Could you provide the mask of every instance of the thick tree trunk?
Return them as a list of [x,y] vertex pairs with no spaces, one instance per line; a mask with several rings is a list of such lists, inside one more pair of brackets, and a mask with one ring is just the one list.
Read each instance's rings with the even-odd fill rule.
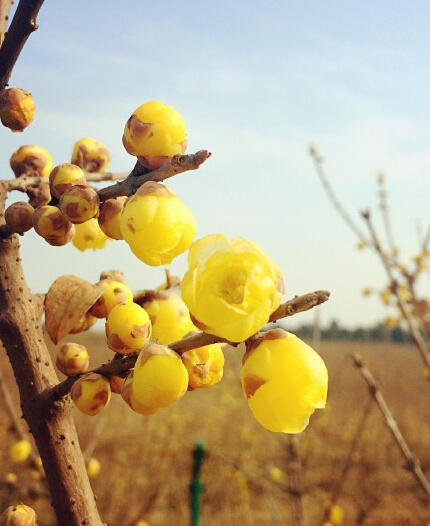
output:
[[[41,457],[59,526],[102,526],[91,487],[88,478],[71,411],[71,402],[67,399],[55,403],[43,396],[43,392],[54,386],[59,382],[44,339],[41,322],[42,306],[39,299],[31,293],[25,282],[20,261],[18,236],[14,235],[0,240],[0,337],[10,359],[19,390],[23,415],[33,435]],[[6,187],[0,183],[0,225],[4,222],[3,217]]]

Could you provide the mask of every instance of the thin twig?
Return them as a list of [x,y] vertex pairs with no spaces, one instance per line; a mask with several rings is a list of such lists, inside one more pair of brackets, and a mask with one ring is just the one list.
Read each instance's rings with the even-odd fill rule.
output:
[[164,164],[160,168],[150,171],[146,169],[138,163],[128,177],[124,180],[114,185],[109,186],[100,190],[99,195],[100,201],[104,201],[110,198],[114,198],[120,196],[131,196],[143,184],[148,181],[153,181],[160,182],[180,173],[198,169],[202,163],[206,161],[212,154],[206,150],[200,150],[194,154],[182,155],[176,155],[172,157]]
[[362,356],[358,353],[352,354],[353,363],[358,369],[361,375],[367,384],[371,395],[377,404],[382,414],[384,421],[400,451],[406,461],[406,468],[411,471],[429,499],[430,497],[430,483],[427,478],[422,469],[419,459],[413,454],[405,440],[392,413],[387,404],[380,388],[371,372],[364,362]]
[[36,20],[37,15],[44,1],[45,0],[20,0],[14,16],[2,44],[0,48],[0,92],[7,86],[15,64],[28,38],[38,27]]
[[344,221],[359,239],[361,241],[367,245],[369,244],[367,239],[360,229],[342,205],[335,193],[326,175],[322,165],[323,163],[323,159],[312,144],[309,149],[309,152],[314,162],[316,172],[326,192],[329,199]]
[[9,16],[10,10],[14,0],[0,0],[0,47],[4,39],[5,34],[7,31]]
[[385,174],[379,174],[377,179],[379,187],[379,204],[387,239],[389,247],[390,247],[391,255],[395,260],[397,256],[397,250],[394,239],[392,228],[390,215],[388,205],[388,197],[387,188],[385,182]]
[[331,496],[329,499],[329,505],[324,512],[324,516],[320,524],[323,526],[329,521],[330,507],[337,503],[350,471],[353,465],[353,458],[363,434],[369,416],[373,407],[373,398],[369,396],[365,404],[354,434],[346,457],[340,474],[332,489]]
[[83,451],[83,454],[85,461],[89,461],[93,454],[96,448],[106,423],[107,417],[107,412],[104,412],[98,417],[95,425],[92,431],[90,440]]
[[287,447],[289,455],[287,470],[288,471],[290,491],[292,499],[292,507],[291,511],[292,519],[293,526],[303,526],[304,522],[303,505],[302,498],[303,498],[302,475],[302,471],[300,455],[298,447],[299,445],[299,435],[292,435],[288,437]]
[[426,368],[430,370],[430,355],[428,351],[427,345],[408,308],[406,303],[402,297],[399,291],[398,283],[394,275],[392,267],[389,259],[382,249],[380,242],[372,221],[370,211],[363,211],[361,214],[367,225],[372,241],[374,247],[380,258],[389,280],[391,289],[396,298],[399,309],[408,326],[411,335],[414,341]]
[[296,297],[280,305],[272,314],[269,319],[270,323],[276,320],[294,315],[311,309],[327,301],[330,296],[330,292],[326,290],[319,290]]
[[[289,316],[306,309],[301,309],[297,310],[297,305],[302,305],[306,304],[311,308],[328,300],[330,293],[327,291],[318,291],[296,297],[282,304],[271,316],[271,321],[275,321],[278,319]],[[216,343],[227,343],[233,346],[239,345],[239,343],[232,343],[220,337],[202,332],[194,333],[176,342],[169,344],[169,348],[181,354],[188,350]],[[126,374],[129,370],[133,368],[137,358],[137,353],[120,358],[116,358],[90,371],[107,377]],[[58,400],[67,395],[75,381],[79,378],[79,375],[69,377],[41,395],[48,397],[54,400]],[[303,298],[309,298],[313,298],[313,301],[307,303]],[[319,298],[318,303],[314,298]]]

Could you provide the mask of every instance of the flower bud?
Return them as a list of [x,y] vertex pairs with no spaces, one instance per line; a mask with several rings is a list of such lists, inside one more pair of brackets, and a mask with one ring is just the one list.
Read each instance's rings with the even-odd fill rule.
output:
[[35,110],[35,105],[31,93],[19,88],[11,88],[0,91],[0,119],[3,125],[14,132],[21,132],[33,121]]
[[50,244],[54,246],[61,246],[69,242],[75,233],[73,224],[68,221],[57,207],[49,205],[45,205],[37,208],[33,215],[33,224],[35,231]]
[[12,204],[6,209],[5,214],[5,219],[6,223],[12,232],[19,233],[21,234],[30,230],[33,226],[33,219],[34,209],[29,203],[25,202],[17,202]]
[[4,483],[8,485],[13,486],[17,483],[18,479],[18,478],[16,474],[12,472],[9,472],[5,474],[3,478]]
[[192,322],[187,308],[182,299],[173,293],[165,291],[151,291],[151,293],[147,294],[145,300],[142,306],[147,312],[151,320],[152,326],[152,338],[154,342],[162,344],[167,344],[181,339],[190,332],[196,329]]
[[123,272],[118,270],[110,269],[112,270],[108,270],[101,272],[99,279],[101,281],[105,279],[117,281],[121,282],[125,284],[126,284],[125,276]]
[[189,374],[189,382],[188,389],[191,390],[211,386],[216,384],[223,378],[224,356],[221,344],[213,344],[187,351],[180,356]]
[[14,152],[10,158],[10,166],[16,177],[24,175],[33,176],[48,177],[52,169],[52,159],[48,151],[41,147],[33,145],[24,145]]
[[88,415],[93,416],[101,412],[109,403],[111,396],[111,391],[109,382],[104,376],[94,373],[88,373],[79,378],[73,385],[71,391],[71,397],[78,409],[82,412]]
[[56,364],[58,369],[65,375],[69,376],[81,374],[88,370],[89,364],[89,357],[88,352],[85,346],[75,343],[70,342],[62,345],[57,355]]
[[190,211],[174,193],[162,184],[151,181],[143,184],[132,198],[126,202],[121,217],[121,231],[124,239],[128,244],[133,252],[140,260],[149,265],[156,266],[168,264],[177,256],[189,248],[195,236],[196,227],[194,218]]
[[71,334],[74,334],[84,332],[88,330],[96,323],[97,319],[97,318],[88,312],[83,316],[78,320],[78,321],[72,328],[70,331]]
[[241,374],[242,387],[250,408],[258,422],[269,431],[288,433],[299,433],[305,429],[309,422],[309,418],[316,408],[324,408],[326,403],[328,376],[326,367],[321,357],[309,346],[294,335],[281,329],[276,329],[267,332],[248,346],[244,359]]
[[83,138],[75,143],[72,154],[71,163],[80,167],[84,170],[91,173],[104,172],[108,168],[110,161],[110,155],[106,146],[100,142],[92,138]]
[[97,478],[100,473],[101,469],[101,465],[99,461],[95,458],[91,457],[87,463],[86,468],[89,478]]
[[129,354],[143,348],[149,340],[151,335],[151,323],[148,315],[144,309],[135,303],[130,303],[126,304],[121,304],[114,306],[108,315],[105,328],[106,328],[107,345],[113,350],[122,354]]
[[123,138],[123,144],[128,153],[138,157],[140,162],[151,169],[158,168],[174,155],[184,153],[186,146],[186,131],[184,122],[181,116],[174,108],[159,101],[150,101],[138,107],[128,120],[125,126]]
[[156,344],[149,344],[140,353],[133,372],[128,376],[121,393],[123,398],[133,410],[141,414],[152,414],[164,407],[170,405],[183,396],[187,389],[188,383],[188,373],[178,354],[166,347]]
[[65,191],[69,190],[76,185],[86,186],[86,178],[84,173],[81,168],[73,164],[64,163],[57,166],[51,171],[49,178],[51,192],[56,198],[60,198]]
[[17,463],[23,463],[28,459],[31,452],[31,443],[26,440],[21,440],[12,444],[9,449],[9,456],[12,462]]
[[0,517],[0,526],[37,526],[37,519],[35,511],[31,508],[23,504],[19,504],[15,506],[10,506],[4,511]]
[[75,234],[72,241],[73,245],[81,251],[84,251],[88,249],[96,250],[103,249],[109,239],[100,228],[97,219],[93,218],[83,223],[75,225]]
[[119,240],[123,239],[120,226],[120,218],[124,205],[128,198],[125,196],[121,196],[114,199],[107,199],[102,205],[100,209],[100,214],[98,220],[100,227],[108,237]]
[[99,211],[99,200],[98,193],[93,188],[86,186],[76,185],[63,193],[60,199],[59,207],[65,217],[71,222],[77,224],[83,223],[97,216]]
[[283,280],[280,270],[270,257],[256,244],[241,238],[229,239],[222,235],[213,234],[203,237],[192,245],[188,254],[188,269],[182,281],[182,297],[192,316],[192,321],[197,327],[206,332],[234,342],[244,341],[257,332],[267,323],[271,314],[280,304],[283,293]]
[[133,303],[133,294],[129,287],[122,282],[110,279],[106,279],[98,282],[97,285],[103,289],[103,292],[94,305],[90,308],[90,313],[98,318],[106,318],[115,305]]

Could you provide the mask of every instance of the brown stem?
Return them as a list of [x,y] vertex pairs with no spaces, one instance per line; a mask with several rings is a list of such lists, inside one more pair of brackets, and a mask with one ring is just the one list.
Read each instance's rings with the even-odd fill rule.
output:
[[1,46],[4,39],[5,34],[7,30],[10,10],[13,0],[0,0],[0,46]]
[[375,401],[394,440],[406,461],[406,466],[413,474],[426,494],[430,499],[430,484],[422,469],[419,459],[413,454],[401,432],[396,421],[387,404],[381,390],[378,385],[373,375],[364,362],[362,356],[358,353],[354,353],[352,357],[354,364],[358,369],[361,375],[367,384],[371,395]]
[[20,0],[14,16],[0,49],[0,91],[6,87],[8,83],[14,66],[28,38],[38,27],[36,20],[37,15],[42,5],[44,0]]
[[[25,282],[22,270],[17,236],[13,236],[0,241],[0,332],[2,341],[12,366],[19,391],[23,415],[33,435],[41,457],[58,523],[62,526],[102,526],[86,471],[71,412],[71,403],[67,400],[55,403],[40,395],[58,384],[58,379],[44,340],[41,322],[42,305],[36,296],[32,295]],[[4,204],[6,197],[6,184],[0,184],[0,223],[3,219]]]
[[211,153],[206,150],[200,150],[194,154],[182,155],[176,155],[171,158],[162,166],[155,170],[149,171],[144,168],[138,163],[130,174],[125,180],[102,189],[98,192],[101,201],[120,196],[130,196],[143,184],[148,181],[155,181],[160,182],[173,176],[183,172],[198,169],[202,163],[210,157]]

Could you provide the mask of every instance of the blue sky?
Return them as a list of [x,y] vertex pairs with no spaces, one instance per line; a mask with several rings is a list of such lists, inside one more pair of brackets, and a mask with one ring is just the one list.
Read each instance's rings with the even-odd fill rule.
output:
[[[33,93],[38,108],[34,123],[21,135],[0,128],[0,177],[8,177],[8,158],[21,144],[37,144],[49,149],[56,163],[68,161],[74,140],[90,135],[107,144],[112,154],[112,170],[130,170],[134,160],[123,150],[121,139],[124,123],[135,107],[148,100],[159,99],[178,108],[187,123],[190,152],[206,147],[214,156],[197,172],[180,175],[169,183],[195,213],[199,236],[214,232],[245,236],[263,245],[284,270],[287,296],[327,287],[334,295],[321,314],[324,322],[334,317],[349,325],[374,323],[385,314],[377,299],[363,299],[360,292],[363,287],[381,285],[382,271],[373,254],[356,252],[354,239],[328,203],[314,173],[306,148],[314,141],[326,158],[326,167],[337,190],[355,218],[360,207],[376,206],[375,177],[380,169],[388,173],[395,234],[406,255],[416,252],[415,222],[430,220],[428,201],[430,193],[430,108],[428,102],[430,67],[428,61],[430,8],[423,2],[316,2],[280,1],[156,2],[128,1],[125,8],[115,1],[46,2],[39,15],[40,30],[30,37],[10,82]],[[105,251],[79,253],[72,245],[53,249],[30,232],[23,240],[23,254],[29,283],[34,290],[45,290],[60,273],[74,273],[95,281],[100,269],[116,267],[125,271],[133,288],[150,287],[161,280],[162,269],[146,267],[131,254],[123,242],[110,243]],[[185,268],[185,257],[179,257],[171,268],[182,275]],[[296,322],[312,319],[310,314],[298,317]]]

